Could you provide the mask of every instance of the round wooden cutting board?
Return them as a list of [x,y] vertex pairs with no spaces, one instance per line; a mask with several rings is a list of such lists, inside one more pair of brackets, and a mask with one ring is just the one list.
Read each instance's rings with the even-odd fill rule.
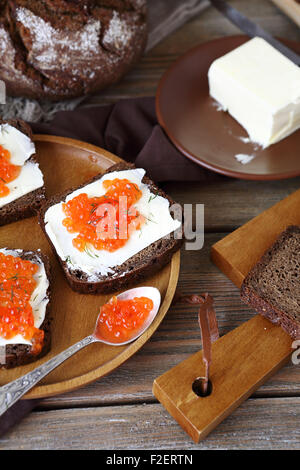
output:
[[[112,296],[96,295],[84,295],[73,292],[65,280],[63,273],[35,217],[0,227],[0,246],[28,250],[40,249],[50,258],[52,270],[52,344],[51,351],[42,359],[28,365],[9,370],[0,369],[0,386],[18,378],[86,336],[92,333],[99,309]],[[72,357],[46,377],[25,398],[39,398],[64,393],[89,383],[111,372],[140,349],[156,330],[167,312],[175,292],[179,274],[180,262],[180,255],[178,251],[173,257],[171,263],[154,276],[144,281],[143,285],[154,286],[160,290],[162,297],[161,307],[155,320],[148,330],[134,342],[122,347],[113,347],[98,343],[89,346]],[[121,159],[103,149],[72,139],[52,136],[36,135],[34,140],[37,148],[37,156],[45,181],[47,196],[51,196],[72,187],[79,185],[100,172],[121,161]]]

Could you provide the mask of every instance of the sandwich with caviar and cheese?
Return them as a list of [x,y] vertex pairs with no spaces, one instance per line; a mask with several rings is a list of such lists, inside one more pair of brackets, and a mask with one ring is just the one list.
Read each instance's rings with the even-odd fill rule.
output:
[[34,361],[46,354],[50,348],[50,282],[50,266],[48,258],[39,251],[24,251],[20,249],[1,248],[0,254],[0,368],[10,368],[18,366]]
[[169,262],[174,252],[178,250],[182,243],[182,222],[173,217],[169,208],[174,202],[146,176],[144,170],[127,163],[119,163],[110,168],[103,174],[97,176],[77,189],[70,190],[62,195],[56,196],[46,202],[39,212],[39,222],[61,264],[67,279],[72,289],[81,293],[109,293],[140,281],[144,278],[155,273]]
[[24,122],[20,120],[4,121],[0,119],[0,226],[34,215],[45,199],[45,192],[43,176],[35,157],[35,146],[32,140],[32,133],[30,127]]

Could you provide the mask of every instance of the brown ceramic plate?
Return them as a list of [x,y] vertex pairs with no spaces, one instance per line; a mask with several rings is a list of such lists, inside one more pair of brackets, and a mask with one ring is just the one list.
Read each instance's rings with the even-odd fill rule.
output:
[[[72,291],[66,281],[61,268],[52,251],[37,221],[37,217],[33,217],[0,227],[0,246],[28,250],[41,249],[50,259],[52,271],[52,295],[51,314],[53,318],[52,329],[52,346],[50,352],[43,358],[31,364],[8,370],[0,370],[0,386],[18,378],[67,348],[93,331],[99,308],[112,296],[108,295],[83,295]],[[25,398],[39,398],[64,393],[93,381],[111,372],[140,349],[155,331],[167,312],[175,291],[179,274],[180,252],[173,254],[172,262],[154,276],[146,280],[143,284],[156,287],[160,290],[162,301],[160,309],[154,321],[145,333],[132,343],[121,347],[114,347],[101,344],[93,344],[78,353],[52,372],[27,394]],[[51,136],[35,136],[37,151],[37,158],[44,175],[47,194],[49,197],[62,192],[69,188],[78,186],[97,174],[104,171],[115,163],[122,160],[103,149],[71,139]]]
[[[244,143],[242,139],[249,137],[246,132],[229,114],[218,110],[215,102],[209,96],[207,73],[210,65],[214,60],[249,40],[247,36],[238,35],[219,39],[199,45],[191,50],[173,64],[161,79],[157,92],[156,101],[156,109],[158,120],[170,139],[183,154],[193,161],[209,169],[228,176],[239,178],[257,180],[272,180],[293,177],[300,175],[300,130],[283,140],[264,150],[250,143]],[[241,164],[234,156],[238,154],[251,155],[256,155],[248,164]],[[300,42],[283,41],[291,48],[300,53]]]

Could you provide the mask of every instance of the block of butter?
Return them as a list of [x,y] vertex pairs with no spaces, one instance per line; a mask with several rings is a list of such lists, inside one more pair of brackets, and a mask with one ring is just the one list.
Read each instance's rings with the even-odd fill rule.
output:
[[263,39],[255,37],[227,54],[217,59],[211,64],[208,74],[210,95],[220,104],[224,111],[228,111],[248,132],[250,140],[259,144],[265,148],[281,140],[300,128],[300,68]]

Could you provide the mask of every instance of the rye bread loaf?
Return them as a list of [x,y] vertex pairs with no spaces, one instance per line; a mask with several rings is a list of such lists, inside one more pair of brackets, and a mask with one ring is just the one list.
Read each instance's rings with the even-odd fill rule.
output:
[[[45,185],[11,202],[0,208],[0,226],[1,226],[35,215],[37,211],[45,200]],[[8,124],[14,127],[27,136],[32,140],[33,138],[31,127],[21,120],[11,120],[5,121],[0,118],[0,125],[4,124]],[[26,161],[28,162],[37,163],[35,155],[33,155]]]
[[258,263],[254,266],[246,277],[241,288],[241,299],[246,303],[254,308],[273,323],[281,326],[292,338],[296,339],[300,338],[300,226],[289,226],[279,237],[276,241],[266,252]]
[[49,285],[46,294],[49,299],[49,301],[46,307],[45,319],[39,329],[44,330],[44,340],[42,349],[39,354],[31,354],[31,346],[23,344],[12,344],[6,345],[5,364],[0,364],[0,368],[8,369],[30,363],[37,360],[47,354],[51,346],[51,318],[50,313],[51,305],[51,276],[50,263],[48,257],[39,251],[21,251],[18,255],[20,258],[35,262],[40,260],[44,265],[46,274],[49,281]]
[[14,96],[22,96],[39,99],[47,98],[53,101],[80,96],[98,91],[119,80],[140,57],[145,47],[147,35],[146,24],[146,0],[9,0],[0,4],[0,77],[6,84],[8,94]]
[[[76,269],[72,270],[65,261],[58,256],[56,250],[46,232],[44,219],[47,209],[53,205],[65,200],[66,196],[76,190],[101,178],[105,174],[116,171],[126,170],[136,168],[133,164],[123,162],[112,166],[105,172],[97,176],[86,182],[78,188],[73,188],[59,195],[55,196],[44,203],[39,212],[39,223],[47,238],[56,256],[62,267],[67,280],[71,288],[75,291],[85,294],[106,294],[126,288],[133,284],[141,282],[145,278],[154,274],[171,261],[173,254],[181,247],[183,240],[174,237],[174,233],[153,243],[120,265],[114,267],[114,273],[99,277],[98,282],[90,282],[86,274],[82,271]],[[153,193],[157,194],[165,198],[169,201],[171,206],[175,202],[161,190],[145,175],[142,182],[148,185]]]

